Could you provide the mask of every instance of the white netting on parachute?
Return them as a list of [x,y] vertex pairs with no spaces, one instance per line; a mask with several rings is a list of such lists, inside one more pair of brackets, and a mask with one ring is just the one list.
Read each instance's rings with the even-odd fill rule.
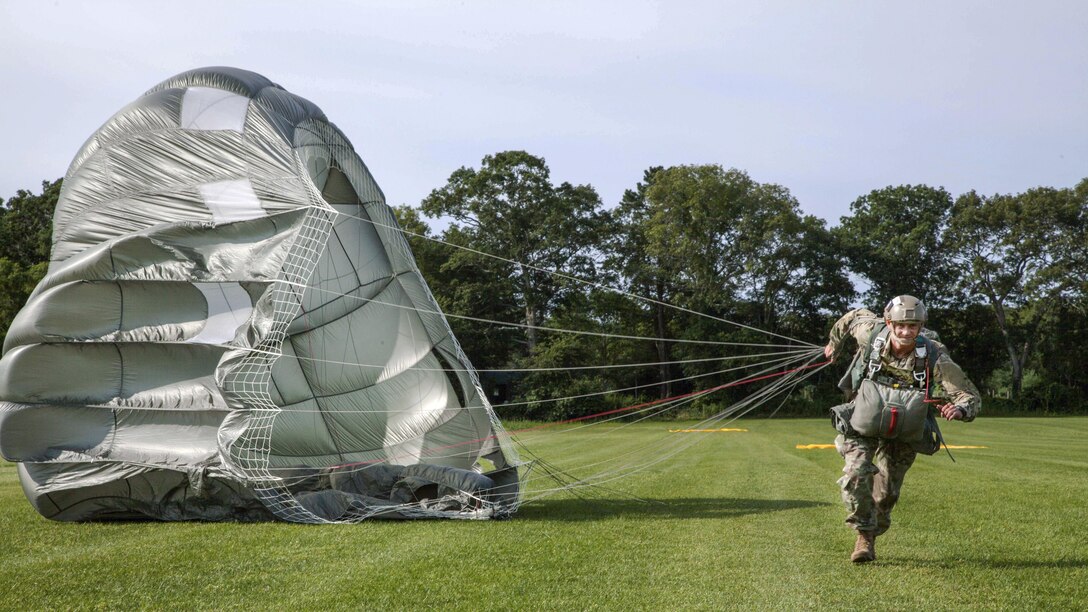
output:
[[327,522],[302,506],[280,478],[272,475],[268,468],[272,433],[277,415],[281,412],[270,392],[272,366],[281,355],[288,327],[302,304],[302,295],[328,239],[332,226],[332,217],[335,213],[322,199],[310,182],[306,181],[311,202],[296,238],[289,250],[277,281],[269,289],[273,323],[254,350],[246,351],[237,367],[226,373],[220,384],[224,392],[240,399],[249,408],[249,419],[245,430],[230,448],[231,462],[251,484],[255,493],[277,517],[294,522],[314,523]]

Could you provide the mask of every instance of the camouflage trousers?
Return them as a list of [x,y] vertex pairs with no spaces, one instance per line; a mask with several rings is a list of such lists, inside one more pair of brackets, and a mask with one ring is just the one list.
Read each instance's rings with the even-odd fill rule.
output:
[[905,475],[915,460],[916,453],[909,444],[876,438],[847,436],[841,434],[835,439],[836,448],[845,460],[844,475],[837,481],[842,490],[842,497],[848,513],[846,523],[858,531],[870,532],[880,535],[887,531],[891,523],[891,511],[898,500]]

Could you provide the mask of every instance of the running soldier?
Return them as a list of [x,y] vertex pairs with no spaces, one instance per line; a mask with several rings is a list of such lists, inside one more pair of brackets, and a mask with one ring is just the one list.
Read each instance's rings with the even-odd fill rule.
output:
[[854,310],[843,316],[833,327],[824,354],[831,359],[838,357],[848,336],[856,339],[858,347],[849,370],[838,385],[848,394],[848,403],[832,408],[833,421],[838,432],[835,445],[845,461],[844,476],[838,480],[848,515],[846,521],[858,534],[851,560],[856,563],[875,561],[875,539],[890,528],[892,510],[898,500],[904,477],[919,452],[931,455],[940,449],[941,439],[935,415],[951,420],[971,421],[977,416],[981,403],[979,392],[931,331],[924,328],[927,317],[925,305],[915,297],[903,294],[890,301],[884,309],[883,318],[866,309]]

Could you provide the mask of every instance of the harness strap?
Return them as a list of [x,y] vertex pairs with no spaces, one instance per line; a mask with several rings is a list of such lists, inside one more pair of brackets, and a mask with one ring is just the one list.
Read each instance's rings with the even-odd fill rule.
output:
[[[929,340],[920,335],[915,339],[914,360],[912,370],[913,379],[920,389],[925,390],[928,398],[931,371],[937,356],[936,351],[931,349]],[[881,353],[889,338],[892,329],[886,325],[882,324],[873,329],[865,356],[866,368],[865,378],[873,379],[875,374],[882,368]]]
[[[938,439],[940,446],[943,446],[951,460],[956,463],[956,461],[943,437],[943,435],[938,425],[936,428],[936,435]],[[930,418],[935,418],[934,416]]]
[[882,366],[880,355],[890,333],[890,329],[885,324],[874,328],[868,344],[866,357],[867,367],[867,372],[866,377],[871,379],[880,369]]
[[913,375],[914,379],[920,388],[928,390],[928,377],[927,358],[928,348],[924,338],[920,335],[916,338],[915,357],[913,367]]

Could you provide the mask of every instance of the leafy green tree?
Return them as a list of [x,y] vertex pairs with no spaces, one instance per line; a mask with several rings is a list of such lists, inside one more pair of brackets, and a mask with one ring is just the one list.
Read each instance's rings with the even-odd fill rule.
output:
[[1069,279],[1070,285],[1069,299],[1080,312],[1088,313],[1088,224],[1082,222],[1088,219],[1088,178],[1080,181],[1072,190],[1070,207],[1075,210],[1079,210],[1081,223],[1077,226],[1062,233],[1060,250],[1065,254],[1068,266],[1075,276]]
[[928,325],[937,331],[942,342],[948,346],[952,352],[952,357],[974,383],[983,388],[996,370],[1007,364],[1008,360],[1001,332],[995,321],[989,306],[985,304],[960,298],[954,305],[930,309]]
[[[515,412],[529,418],[555,419],[581,416],[635,403],[638,392],[618,394],[600,392],[631,387],[653,381],[639,378],[639,368],[598,368],[593,366],[601,364],[628,364],[646,361],[644,354],[645,343],[598,335],[580,335],[549,333],[543,335],[535,350],[524,363],[538,369],[521,376],[516,388],[520,399],[534,402]],[[631,334],[623,314],[631,302],[610,291],[594,290],[568,299],[550,315],[549,324],[554,327],[598,333]],[[561,397],[571,398],[558,401],[542,401]]]
[[915,295],[934,307],[948,299],[953,276],[947,254],[941,244],[941,238],[948,224],[953,202],[951,195],[944,189],[920,185],[901,185],[875,190],[851,203],[851,215],[842,218],[840,224],[834,231],[851,270],[863,276],[870,285],[863,297],[872,306],[882,306],[892,296],[903,294]]
[[[450,216],[454,222],[445,234],[446,239],[526,265],[490,265],[488,271],[496,274],[489,284],[514,286],[514,297],[522,312],[521,320],[529,326],[539,326],[554,308],[571,294],[586,291],[581,285],[561,282],[544,270],[558,270],[585,279],[594,279],[597,271],[595,249],[607,224],[607,214],[602,210],[600,198],[591,185],[553,184],[545,160],[522,151],[507,151],[484,157],[480,169],[463,167],[452,173],[446,185],[433,191],[421,204],[422,211],[431,217]],[[539,341],[536,330],[531,327],[525,333],[526,348],[531,352]],[[474,299],[493,299],[504,292],[487,290],[482,285]],[[467,255],[451,256],[451,261],[480,262]]]
[[823,313],[837,313],[843,310],[854,293],[852,285],[842,270],[841,259],[834,250],[834,241],[824,222],[814,216],[801,214],[799,204],[785,188],[774,184],[754,184],[745,207],[737,219],[738,239],[731,255],[743,262],[740,295],[752,312],[745,322],[758,328],[795,335],[810,335],[815,324],[817,334],[822,336]]
[[53,212],[58,201],[62,182],[62,178],[51,182],[42,181],[42,194],[37,194],[21,189],[0,208],[0,256],[27,267],[43,262],[48,261],[51,247],[52,223]]
[[25,303],[31,292],[47,271],[51,245],[52,217],[60,193],[62,180],[42,181],[42,193],[37,194],[21,189],[0,208],[0,330],[5,337],[14,317]]
[[1038,346],[1048,322],[1063,304],[1081,299],[1088,271],[1083,256],[1088,240],[1088,207],[1084,198],[1088,187],[1083,183],[1076,189],[1035,188],[1021,194],[984,197],[972,191],[957,199],[946,243],[960,274],[959,285],[970,297],[990,306],[1000,330],[1011,371],[1013,397],[1019,398],[1027,365]]
[[0,323],[3,332],[0,336],[0,346],[14,318],[21,309],[37,284],[44,276],[47,270],[48,265],[45,261],[28,267],[0,256]]
[[[617,212],[618,227],[615,239],[609,243],[608,265],[624,278],[633,291],[698,312],[736,321],[760,329],[822,334],[827,312],[842,310],[853,293],[823,222],[800,214],[798,204],[785,188],[771,184],[760,184],[741,171],[713,165],[652,168],[645,173],[643,182],[627,193]],[[728,341],[767,342],[767,336],[688,313],[656,307],[645,314],[654,319],[657,337]],[[673,356],[693,359],[720,356],[720,350],[690,345],[674,346],[662,341],[661,361],[670,361]],[[684,367],[685,374],[703,373],[719,366],[707,363]],[[661,367],[659,375],[665,381],[672,371]]]
[[783,186],[755,182],[743,171],[708,165],[675,167],[659,172],[647,193],[653,213],[646,218],[649,253],[670,264],[669,272],[682,283],[679,295],[690,309],[721,314],[744,313],[742,323],[774,332],[781,331],[781,316],[788,313],[812,314],[840,309],[853,293],[832,249],[830,236],[821,220],[800,214],[799,204]]
[[649,209],[644,219],[647,254],[677,283],[676,299],[690,309],[702,312],[710,310],[725,311],[729,309],[740,285],[744,264],[730,254],[742,237],[737,221],[744,211],[754,183],[746,174],[738,170],[726,170],[716,165],[676,166],[656,173],[646,192]]
[[651,298],[653,302],[631,302],[634,318],[630,327],[641,335],[655,338],[653,359],[641,360],[645,362],[656,361],[658,378],[661,382],[660,398],[672,395],[673,369],[668,365],[672,360],[672,343],[666,340],[673,337],[670,327],[675,311],[666,306],[677,299],[679,292],[677,280],[681,267],[679,260],[670,253],[650,248],[648,232],[654,210],[646,194],[657,175],[664,167],[656,166],[644,171],[643,180],[632,189],[626,190],[620,203],[614,212],[615,228],[605,240],[606,260],[605,267],[611,274],[609,280],[618,283],[630,293]]
[[1081,302],[1071,300],[1061,303],[1048,320],[1045,331],[1041,334],[1035,366],[1044,376],[1042,391],[1044,407],[1053,411],[1070,412],[1088,407],[1088,380],[1084,375],[1084,365],[1088,360],[1088,311]]

